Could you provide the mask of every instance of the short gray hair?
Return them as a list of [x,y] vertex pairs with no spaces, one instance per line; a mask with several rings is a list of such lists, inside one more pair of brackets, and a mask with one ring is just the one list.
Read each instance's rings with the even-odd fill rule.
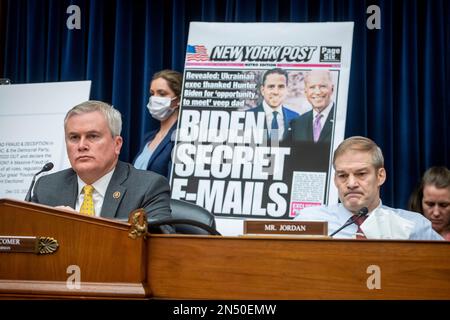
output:
[[120,112],[111,105],[101,101],[89,100],[77,105],[67,112],[64,121],[64,128],[66,128],[66,125],[69,118],[74,115],[78,115],[97,111],[102,113],[107,121],[112,136],[120,136],[122,127],[122,121]]
[[344,140],[338,147],[334,152],[333,161],[333,166],[335,169],[335,162],[337,158],[346,152],[351,150],[356,151],[367,152],[371,154],[372,158],[372,163],[376,169],[384,168],[384,158],[381,149],[377,146],[375,142],[368,138],[360,136],[354,136]]

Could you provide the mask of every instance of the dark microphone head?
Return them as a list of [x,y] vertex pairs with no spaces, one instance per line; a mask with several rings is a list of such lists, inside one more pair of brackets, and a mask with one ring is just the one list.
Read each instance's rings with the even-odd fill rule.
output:
[[51,162],[49,162],[45,164],[42,169],[41,172],[46,172],[51,170],[54,166],[55,165]]
[[358,212],[359,217],[360,216],[364,216],[368,214],[368,208],[366,207],[361,208]]

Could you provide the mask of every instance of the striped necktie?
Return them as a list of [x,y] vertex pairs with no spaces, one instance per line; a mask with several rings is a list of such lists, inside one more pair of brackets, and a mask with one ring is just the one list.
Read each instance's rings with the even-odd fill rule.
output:
[[321,131],[322,130],[322,126],[320,121],[323,116],[322,114],[317,114],[314,121],[313,126],[313,136],[314,142],[317,142],[319,140]]
[[367,239],[364,233],[360,227],[363,223],[367,217],[367,215],[358,217],[355,215],[350,218],[354,221],[358,228],[356,234],[356,239]]

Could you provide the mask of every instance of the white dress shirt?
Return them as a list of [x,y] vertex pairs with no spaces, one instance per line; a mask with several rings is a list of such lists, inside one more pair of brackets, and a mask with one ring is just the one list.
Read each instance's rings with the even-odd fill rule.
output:
[[[346,223],[349,218],[353,216],[353,213],[348,210],[340,203],[335,205],[309,207],[301,210],[294,220],[307,221],[328,221],[328,234],[332,233]],[[398,209],[392,208],[382,205],[381,200],[379,206],[368,214],[370,215],[378,209],[381,208],[388,210],[404,219],[411,221],[414,225],[411,233],[409,237],[410,240],[443,240],[443,238],[432,229],[431,222],[419,213]],[[333,236],[335,238],[355,238],[357,229],[357,224],[351,224],[343,229]]]

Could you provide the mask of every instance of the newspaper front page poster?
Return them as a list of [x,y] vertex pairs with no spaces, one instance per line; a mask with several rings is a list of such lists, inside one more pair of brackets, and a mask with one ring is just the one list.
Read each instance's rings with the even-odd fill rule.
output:
[[218,229],[224,235],[241,235],[243,219],[292,219],[305,207],[338,202],[337,192],[332,181],[333,170],[331,162],[333,152],[344,136],[353,30],[353,22],[327,23],[208,23],[192,22],[190,28],[186,56],[181,103],[171,175],[172,198],[186,200],[205,208],[215,215]]

